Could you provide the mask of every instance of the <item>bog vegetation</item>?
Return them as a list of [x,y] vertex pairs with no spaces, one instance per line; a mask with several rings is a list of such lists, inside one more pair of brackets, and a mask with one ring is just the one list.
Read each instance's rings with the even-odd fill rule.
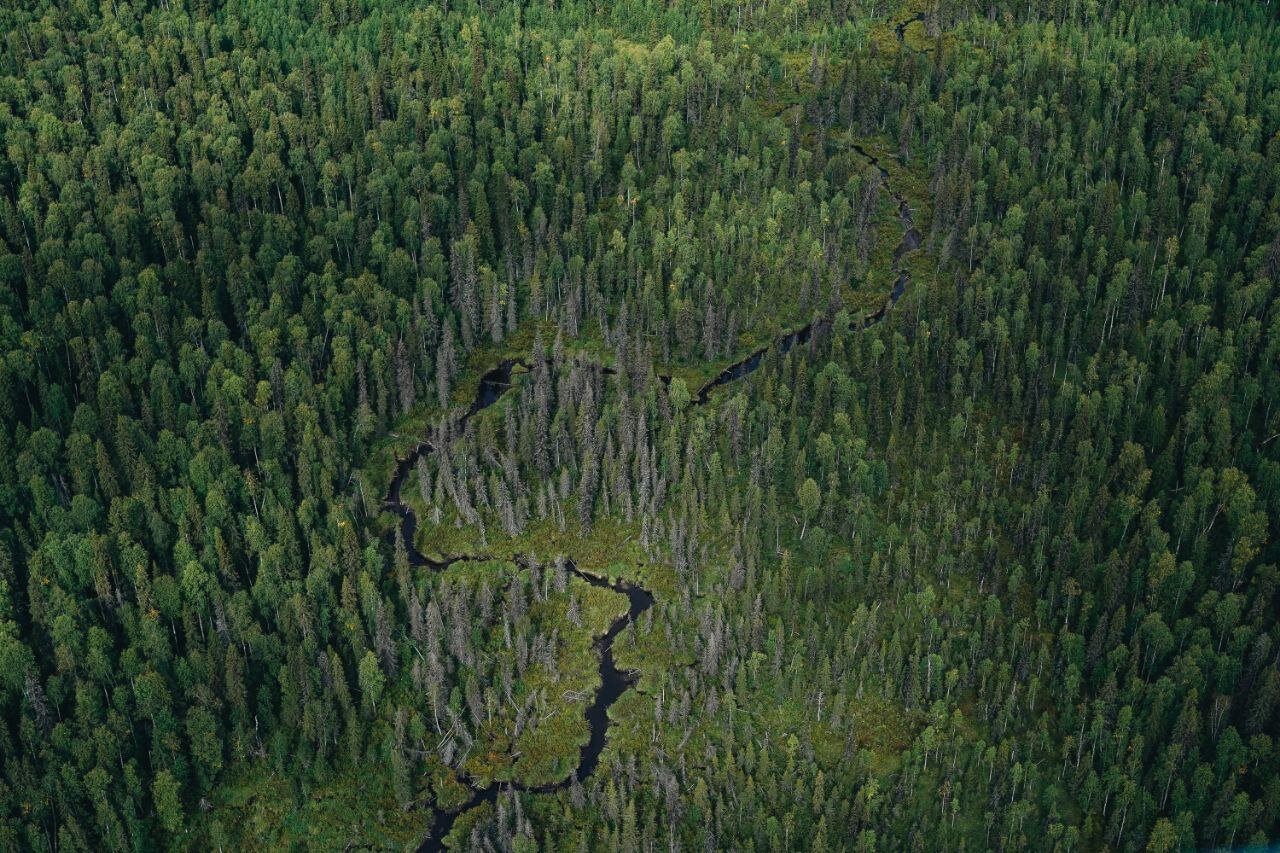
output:
[[[489,849],[1177,849],[1280,840],[1280,40],[1270,6],[1236,0],[665,2],[408,3],[401,0],[16,0],[0,11],[0,849],[26,850],[407,847],[444,825],[450,846]],[[609,698],[607,740],[595,772],[581,774],[607,650],[636,685]],[[763,348],[756,370],[710,388],[712,378]],[[653,606],[627,620],[629,587],[652,593]],[[480,376],[502,364],[502,383],[479,400]]]

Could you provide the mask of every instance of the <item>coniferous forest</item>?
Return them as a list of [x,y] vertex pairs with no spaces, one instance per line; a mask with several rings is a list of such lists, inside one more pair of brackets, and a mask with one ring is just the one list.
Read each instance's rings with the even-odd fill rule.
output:
[[1280,28],[1273,4],[1241,0],[148,0],[10,0],[0,18],[0,850],[304,850],[1179,850],[1280,844]]

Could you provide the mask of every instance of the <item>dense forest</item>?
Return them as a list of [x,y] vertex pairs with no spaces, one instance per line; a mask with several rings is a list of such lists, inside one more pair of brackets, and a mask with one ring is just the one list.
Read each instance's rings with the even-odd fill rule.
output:
[[657,850],[1180,850],[1280,843],[1280,24],[1271,5],[1240,0],[631,0],[506,4],[475,0],[13,0],[0,16],[0,850],[296,849]]

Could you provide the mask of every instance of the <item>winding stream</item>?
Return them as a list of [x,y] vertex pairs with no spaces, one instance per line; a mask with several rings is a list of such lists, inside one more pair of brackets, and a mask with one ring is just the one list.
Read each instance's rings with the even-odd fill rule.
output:
[[[443,841],[461,814],[483,802],[494,803],[503,787],[546,794],[565,788],[574,780],[584,781],[596,770],[607,739],[608,710],[637,680],[637,673],[618,669],[614,658],[613,643],[618,634],[655,602],[650,590],[624,580],[615,581],[582,570],[571,559],[565,564],[569,572],[592,586],[610,589],[626,596],[629,602],[627,613],[614,619],[604,633],[595,638],[594,645],[600,661],[601,685],[585,712],[590,738],[581,748],[577,769],[561,781],[544,785],[525,785],[493,781],[484,786],[459,774],[462,781],[471,788],[472,794],[462,806],[448,811],[434,807],[430,833],[419,846],[419,851],[444,850]],[[423,440],[398,462],[382,505],[400,518],[399,525],[390,534],[393,547],[396,533],[401,537],[411,565],[441,572],[454,563],[466,560],[489,560],[487,556],[456,556],[435,560],[421,553],[416,546],[416,513],[401,499],[403,485],[419,459],[435,451],[435,445]],[[482,376],[472,403],[450,426],[451,433],[462,432],[470,418],[498,401],[512,385],[511,378],[515,366],[529,367],[526,361],[509,358]]]
[[594,772],[599,763],[607,738],[608,710],[624,692],[636,683],[638,675],[635,671],[618,669],[614,660],[613,643],[618,634],[654,603],[654,597],[647,589],[623,580],[611,581],[604,577],[582,571],[571,559],[565,564],[569,572],[593,586],[610,589],[628,596],[628,613],[614,619],[605,633],[595,638],[594,645],[600,660],[601,685],[585,712],[589,730],[589,741],[581,747],[579,763],[575,771],[560,781],[542,785],[492,782],[481,788],[474,781],[461,777],[472,789],[472,795],[459,807],[450,811],[434,808],[430,833],[419,846],[419,853],[444,850],[443,841],[460,815],[483,802],[495,803],[500,792],[509,788],[538,793],[551,793],[566,788],[574,781],[583,782]]
[[[404,457],[397,460],[396,468],[383,501],[383,507],[400,517],[399,529],[411,566],[443,570],[459,558],[447,558],[442,561],[432,560],[417,550],[415,537],[417,521],[415,513],[401,498],[403,484],[416,465],[418,459],[435,451],[435,445],[425,440],[418,444]],[[470,419],[478,412],[494,404],[511,386],[512,373],[516,366],[528,367],[528,363],[521,359],[508,359],[482,375],[474,398],[467,411],[455,419],[450,426],[450,434],[461,433]],[[394,548],[395,530],[389,537]]]
[[[891,271],[894,275],[894,282],[883,306],[854,323],[855,328],[864,329],[883,320],[888,310],[895,306],[905,293],[911,281],[910,271],[902,267],[902,259],[908,253],[919,248],[923,241],[921,233],[917,227],[908,201],[902,194],[892,189],[889,173],[876,157],[854,142],[851,147],[878,170],[884,183],[897,205],[897,215],[903,229],[903,235],[893,253]],[[831,318],[823,318],[785,334],[775,341],[727,367],[698,390],[696,399],[699,404],[705,404],[714,390],[756,370],[767,353],[775,348],[784,355],[797,344],[807,343],[816,329],[827,330],[832,324]],[[903,24],[896,28],[900,39],[907,24]],[[922,18],[917,16],[906,23]]]
[[[444,850],[443,841],[461,814],[483,802],[494,803],[502,789],[548,793],[566,788],[574,781],[585,782],[598,767],[608,736],[608,710],[637,680],[637,672],[618,670],[613,653],[614,639],[655,601],[651,591],[622,579],[616,581],[581,570],[572,560],[566,562],[569,572],[587,583],[623,594],[628,598],[628,612],[614,619],[606,631],[593,640],[599,659],[601,685],[585,711],[590,739],[581,747],[578,768],[561,781],[540,786],[492,781],[482,787],[477,781],[460,776],[473,792],[461,807],[448,811],[434,807],[430,831],[419,847],[419,852]],[[435,451],[435,445],[424,440],[398,461],[383,506],[401,519],[390,535],[393,544],[398,529],[411,565],[441,572],[457,561],[488,557],[447,557],[436,561],[418,551],[415,540],[417,521],[414,511],[401,499],[402,486],[420,458]],[[902,265],[903,256],[919,247],[923,241],[906,198],[891,187],[889,171],[857,142],[851,147],[877,169],[896,204],[903,235],[894,251],[891,268],[895,280],[882,307],[852,323],[859,330],[880,322],[904,295],[912,277]],[[695,402],[706,405],[713,391],[756,370],[773,347],[783,354],[811,339],[815,329],[828,330],[833,320],[825,317],[788,333],[727,367],[698,390]],[[470,406],[449,425],[451,434],[461,433],[474,415],[497,402],[511,386],[514,367],[530,367],[526,359],[508,359],[483,375]],[[925,19],[922,12],[894,26],[898,41],[904,43],[905,30],[912,22]]]

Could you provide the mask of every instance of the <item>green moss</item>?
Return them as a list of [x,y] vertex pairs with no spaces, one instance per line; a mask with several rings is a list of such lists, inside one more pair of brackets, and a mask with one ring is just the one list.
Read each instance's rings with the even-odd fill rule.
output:
[[[346,773],[310,791],[299,802],[290,783],[279,774],[263,766],[253,766],[219,788],[209,814],[203,817],[192,832],[194,846],[209,848],[219,835],[237,849],[341,850],[353,844],[380,849],[413,849],[422,836],[426,819],[421,809],[404,809],[397,799],[385,774],[369,771]],[[418,804],[430,799],[427,777],[420,777],[414,796]]]
[[[512,781],[532,787],[561,781],[577,767],[580,748],[588,741],[589,733],[584,714],[585,704],[600,687],[599,671],[592,638],[604,633],[613,620],[627,611],[626,598],[610,590],[594,587],[572,576],[568,592],[531,605],[529,616],[546,633],[557,632],[562,643],[554,674],[539,666],[531,666],[521,680],[516,698],[522,705],[525,697],[536,696],[534,710],[518,739],[511,739],[515,728],[514,710],[507,704],[481,726],[477,744],[463,769],[483,786],[491,780]],[[575,596],[579,602],[580,626],[573,624],[568,617],[569,596]],[[475,565],[461,562],[448,570],[451,574],[455,567]]]

